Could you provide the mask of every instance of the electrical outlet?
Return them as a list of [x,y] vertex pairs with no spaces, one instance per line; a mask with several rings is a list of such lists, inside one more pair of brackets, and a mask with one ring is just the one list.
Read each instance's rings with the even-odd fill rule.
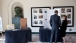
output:
[[69,31],[72,31],[72,29],[69,29]]

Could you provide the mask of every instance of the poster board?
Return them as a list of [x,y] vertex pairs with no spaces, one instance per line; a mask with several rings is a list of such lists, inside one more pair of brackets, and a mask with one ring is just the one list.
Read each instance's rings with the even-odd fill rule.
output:
[[54,11],[55,10],[51,9],[46,12],[48,12],[47,19],[47,24],[49,29],[53,29],[52,28],[50,25],[50,21],[51,15],[54,15]]
[[2,20],[1,16],[0,19],[0,31],[3,31]]
[[67,27],[74,27],[74,6],[54,6],[53,9],[60,9],[61,10],[60,14],[61,18],[61,21],[63,21],[63,16],[66,15],[67,17],[68,24]]
[[7,25],[6,26],[6,30],[14,30],[15,29],[15,25],[13,24],[9,24]]
[[[43,20],[43,16],[44,14],[43,11],[44,13],[43,9],[47,10],[52,8],[48,7],[31,7],[31,26],[34,27],[42,27],[44,25]],[[46,12],[46,11],[45,10],[45,12]]]
[[21,29],[27,29],[27,18],[21,18],[20,21],[20,25]]
[[[52,27],[50,25],[50,20],[51,16],[55,14],[54,11],[57,10],[58,10],[58,16],[60,16],[60,9],[51,9],[47,10],[47,13],[44,13],[44,17],[43,15],[44,19],[44,28],[47,28],[52,29]],[[44,11],[45,11],[45,10],[44,9]]]

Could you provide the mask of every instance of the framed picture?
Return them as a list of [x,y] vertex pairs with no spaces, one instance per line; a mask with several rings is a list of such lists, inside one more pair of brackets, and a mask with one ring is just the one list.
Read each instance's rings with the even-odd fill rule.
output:
[[73,27],[74,25],[74,6],[54,6],[53,9],[60,9],[61,14],[60,12],[61,21],[63,21],[63,16],[66,15],[67,17],[68,22],[69,22],[67,26],[69,27]]
[[31,7],[31,26],[34,27],[40,27],[44,25],[43,20],[43,14],[44,10],[43,12],[44,9],[46,14],[47,12],[47,10],[52,8],[50,7]]

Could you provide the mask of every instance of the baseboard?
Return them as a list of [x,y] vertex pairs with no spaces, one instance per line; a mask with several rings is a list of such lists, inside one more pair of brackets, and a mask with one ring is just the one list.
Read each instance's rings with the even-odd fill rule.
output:
[[66,32],[66,34],[76,34],[76,32]]
[[32,32],[32,34],[39,34],[39,32]]
[[[76,32],[66,32],[66,34],[76,34]],[[32,32],[32,34],[39,34],[39,32]],[[4,34],[6,32],[1,32]]]
[[[66,34],[76,34],[76,32],[66,32]],[[39,34],[39,32],[32,32],[32,34]]]

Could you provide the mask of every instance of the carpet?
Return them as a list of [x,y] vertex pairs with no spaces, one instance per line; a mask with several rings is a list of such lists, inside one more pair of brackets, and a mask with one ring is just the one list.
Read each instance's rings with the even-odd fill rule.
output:
[[[76,43],[76,34],[67,34],[65,38],[66,38],[66,43]],[[27,42],[30,43],[50,43],[48,42],[40,42],[39,39],[39,35],[37,34],[32,34],[32,42]],[[5,36],[1,37],[3,36],[0,36],[0,43],[5,43]],[[58,43],[60,43],[59,41]]]

